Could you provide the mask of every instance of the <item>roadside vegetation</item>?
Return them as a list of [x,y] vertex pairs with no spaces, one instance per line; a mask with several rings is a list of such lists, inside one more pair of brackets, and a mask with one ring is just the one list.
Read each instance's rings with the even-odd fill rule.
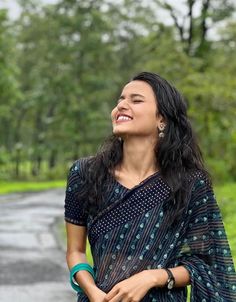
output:
[[65,187],[65,181],[61,180],[57,180],[52,181],[30,181],[26,182],[22,181],[14,181],[8,182],[4,181],[0,181],[0,194],[14,193],[23,192],[34,192],[51,189]]

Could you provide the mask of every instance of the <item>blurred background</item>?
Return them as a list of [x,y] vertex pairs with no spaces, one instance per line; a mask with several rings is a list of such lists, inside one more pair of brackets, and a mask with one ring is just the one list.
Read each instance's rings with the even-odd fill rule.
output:
[[5,1],[1,0],[0,5],[0,193],[34,190],[65,186],[65,181],[69,166],[79,157],[94,154],[106,136],[111,133],[110,112],[116,102],[122,86],[137,72],[146,70],[158,73],[174,84],[183,94],[188,104],[190,117],[197,133],[207,166],[213,177],[217,199],[221,208],[233,253],[236,258],[236,230],[234,226],[236,222],[236,126],[236,2],[228,0],[160,0],[57,0],[31,0]]

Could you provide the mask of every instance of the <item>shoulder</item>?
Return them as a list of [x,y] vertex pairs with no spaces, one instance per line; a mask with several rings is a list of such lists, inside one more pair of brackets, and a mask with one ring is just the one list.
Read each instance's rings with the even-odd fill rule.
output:
[[66,192],[72,193],[78,193],[78,189],[81,193],[86,187],[86,176],[88,169],[88,164],[91,158],[92,157],[85,157],[77,159],[73,162],[69,169],[67,176],[67,181]]
[[211,178],[208,172],[201,170],[196,169],[188,173],[187,179],[187,183],[189,194],[190,199],[189,200],[190,204],[195,202],[196,200],[205,198],[206,195],[213,195],[213,190],[212,185]]
[[190,180],[189,178],[189,180],[191,184],[190,196],[189,205],[190,207],[195,208],[201,210],[204,208],[208,208],[209,207],[214,206],[217,204],[213,188],[212,183],[210,176],[207,172],[197,170],[192,173]]
[[83,177],[88,169],[89,164],[90,162],[93,158],[93,156],[88,156],[90,157],[83,157],[78,159],[73,162],[69,169],[68,176],[69,178],[75,176],[83,178]]
[[201,188],[205,187],[204,188],[212,189],[212,183],[211,178],[209,173],[205,171],[199,170],[195,169],[197,170],[192,171],[188,174],[188,178],[187,179],[188,182],[192,187],[193,192],[196,189],[201,187]]

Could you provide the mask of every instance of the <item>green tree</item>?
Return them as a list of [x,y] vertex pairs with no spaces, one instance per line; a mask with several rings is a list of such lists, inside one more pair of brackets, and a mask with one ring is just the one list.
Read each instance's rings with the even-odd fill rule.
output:
[[[17,79],[18,69],[15,60],[15,42],[14,38],[7,15],[7,11],[2,9],[0,12],[0,71],[1,69],[0,78],[0,130],[1,134],[0,139],[0,152],[1,156],[0,161],[0,165],[2,165],[7,161],[9,161],[9,154],[14,155],[15,163],[15,173],[19,174],[19,165],[20,149],[21,143],[18,129],[21,125],[21,121],[16,113],[16,109],[21,96]],[[2,172],[3,175],[6,171],[5,169]]]
[[167,1],[157,0],[153,0],[157,5],[167,11],[172,19],[174,25],[179,38],[183,45],[183,49],[188,55],[195,56],[204,56],[207,50],[208,51],[211,44],[208,35],[210,29],[215,28],[217,24],[223,20],[225,20],[231,16],[235,10],[235,2],[231,0],[186,0],[181,3],[181,6],[172,5]]
[[[213,27],[221,20],[227,21],[233,10],[230,1],[222,2],[211,0],[188,1],[182,2],[185,6],[184,13],[179,12],[166,1],[153,0],[148,3],[140,0],[136,1],[126,0],[115,2],[105,0],[81,1],[61,0],[52,5],[42,5],[34,0],[21,0],[22,13],[18,20],[13,24],[17,46],[15,50],[18,62],[12,61],[12,69],[20,71],[18,76],[22,97],[15,101],[14,112],[15,119],[12,123],[11,137],[6,134],[3,146],[7,145],[6,140],[11,140],[11,159],[17,167],[21,162],[23,168],[30,159],[30,170],[32,175],[58,175],[61,166],[69,161],[88,154],[94,153],[101,141],[111,130],[109,116],[110,111],[119,95],[121,86],[137,71],[150,70],[159,73],[174,83],[183,93],[189,105],[189,111],[210,166],[215,168],[219,177],[224,171],[226,179],[234,169],[234,149],[231,143],[235,139],[234,82],[235,67],[234,25],[228,25],[226,33],[220,33],[218,41],[211,40],[208,34],[209,26]],[[173,25],[164,24],[161,15],[156,14],[163,8],[168,11],[173,19]],[[6,108],[10,113],[12,101],[7,96]],[[222,141],[225,147],[222,152]]]

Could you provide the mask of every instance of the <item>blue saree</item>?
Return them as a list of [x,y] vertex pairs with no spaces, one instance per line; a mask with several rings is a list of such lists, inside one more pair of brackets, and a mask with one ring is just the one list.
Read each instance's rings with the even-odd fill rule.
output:
[[[130,190],[122,186],[111,176],[112,189],[108,192],[104,192],[106,199],[103,209],[94,217],[85,214],[82,201],[76,199],[76,191],[84,189],[80,186],[83,173],[86,173],[85,163],[87,159],[80,159],[74,163],[69,171],[65,202],[65,221],[75,224],[86,226],[92,253],[97,286],[105,292],[109,292],[115,284],[141,271],[162,268],[169,268],[184,265],[191,275],[191,302],[231,302],[236,301],[236,276],[231,254],[219,209],[213,191],[207,178],[200,172],[196,171],[189,179],[189,184],[191,191],[186,209],[183,214],[181,220],[170,227],[169,219],[174,213],[171,208],[166,211],[170,194],[170,189],[158,172],[154,174]],[[183,287],[170,290],[163,288],[152,288],[140,302],[147,302],[152,301],[165,302],[169,301],[182,302],[187,300],[187,289]],[[88,298],[83,294],[78,294],[78,302],[87,302]]]

